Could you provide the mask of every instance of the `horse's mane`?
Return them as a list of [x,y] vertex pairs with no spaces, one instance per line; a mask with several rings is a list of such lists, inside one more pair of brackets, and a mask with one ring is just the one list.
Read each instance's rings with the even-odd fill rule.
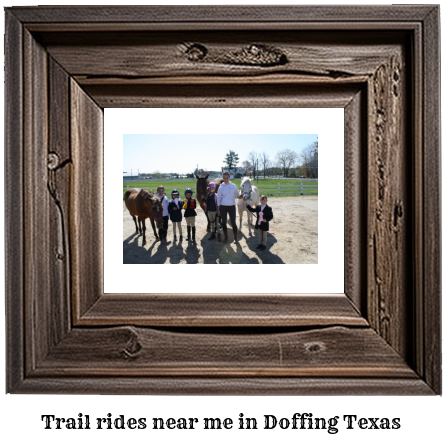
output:
[[151,192],[143,189],[141,193],[141,195],[145,200],[148,199],[153,202],[157,202],[156,201],[160,202],[160,199],[155,195]]
[[252,186],[252,182],[249,177],[244,177],[244,179],[240,182],[243,184],[246,182],[250,182]]

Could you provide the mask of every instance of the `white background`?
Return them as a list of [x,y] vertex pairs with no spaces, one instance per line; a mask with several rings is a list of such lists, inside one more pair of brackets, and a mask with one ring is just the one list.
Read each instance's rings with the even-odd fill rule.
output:
[[[105,109],[105,178],[105,292],[147,293],[139,278],[153,270],[151,265],[122,265],[122,246],[120,230],[122,222],[121,179],[123,148],[123,134],[195,134],[195,121],[199,120],[199,134],[318,134],[319,148],[319,209],[318,213],[319,251],[318,264],[300,265],[246,265],[154,265],[160,283],[165,277],[190,275],[203,283],[214,284],[214,278],[229,278],[235,291],[246,294],[252,290],[251,284],[259,279],[263,291],[267,293],[271,290],[280,293],[342,293],[344,289],[344,190],[343,186],[344,172],[344,112],[343,108],[325,109],[275,108],[164,108],[146,109]],[[196,293],[195,284],[186,282],[174,291],[182,293]],[[213,289],[199,292],[226,293],[222,288]],[[149,223],[147,227],[148,240],[153,238]],[[164,156],[165,162],[181,158]],[[160,288],[165,293],[171,293],[167,288]],[[162,152],[146,150],[146,154]],[[272,207],[271,197],[268,204]]]
[[[441,415],[443,407],[442,397],[245,397],[198,397],[178,396],[172,397],[128,396],[0,395],[1,410],[0,419],[0,432],[3,437],[30,436],[34,438],[47,437],[68,437],[104,436],[103,432],[93,430],[89,431],[44,431],[40,419],[41,414],[52,414],[65,417],[74,416],[81,412],[92,417],[104,416],[109,412],[115,415],[123,414],[127,417],[148,417],[161,416],[165,417],[214,416],[236,418],[241,411],[246,416],[260,418],[265,414],[274,414],[280,416],[291,416],[295,412],[311,412],[316,416],[331,417],[337,415],[353,414],[369,417],[401,417],[401,429],[386,431],[365,430],[361,431],[348,431],[341,427],[338,436],[360,437],[410,437],[414,436],[437,437],[442,434]],[[327,431],[257,431],[215,432],[211,435],[221,437],[242,435],[250,437],[266,436],[279,437],[299,436],[306,437],[327,436]],[[149,436],[199,437],[204,435],[200,430],[191,432],[175,431],[156,433],[149,430],[140,431],[107,431],[106,436],[144,437]],[[4,362],[2,359],[0,373],[0,392],[4,390]],[[1,300],[0,327],[4,330],[4,300]],[[0,356],[5,358],[4,336],[0,336]],[[265,4],[271,2],[251,1],[243,0],[241,4]],[[13,1],[7,5],[30,5],[30,2]],[[279,4],[296,4],[299,2],[279,0]],[[1,263],[1,283],[4,284],[4,267]],[[95,1],[95,4],[112,4],[112,1]],[[382,1],[365,1],[365,3],[390,4]],[[3,197],[3,177],[0,177],[1,196]],[[341,0],[340,4],[356,4],[355,0],[350,2]],[[3,244],[4,235],[0,232],[0,243]],[[3,211],[1,211],[2,225],[4,220]],[[323,1],[312,4],[328,3]],[[3,171],[3,160],[0,167]],[[231,0],[226,4],[234,4]],[[0,161],[4,155],[0,153]],[[310,3],[305,0],[302,4]],[[134,1],[132,4],[142,3]],[[63,3],[59,1],[53,4]]]

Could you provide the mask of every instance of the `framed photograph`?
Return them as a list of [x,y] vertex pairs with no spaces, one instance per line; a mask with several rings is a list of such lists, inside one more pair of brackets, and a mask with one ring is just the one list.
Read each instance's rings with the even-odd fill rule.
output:
[[[344,110],[340,108],[142,108],[134,109],[106,108],[104,112],[104,186],[105,225],[104,230],[104,293],[114,292],[139,293],[147,292],[147,285],[140,284],[140,264],[155,264],[158,277],[150,282],[151,291],[156,286],[156,293],[205,293],[227,294],[251,293],[268,294],[270,290],[280,293],[325,293],[332,278],[338,290],[344,291]],[[273,158],[280,151],[286,153],[309,153],[318,138],[320,143],[320,158],[314,170],[303,165],[286,169],[287,174],[306,171],[318,172],[318,178],[284,178],[272,174],[265,178],[258,174],[252,181],[260,195],[265,194],[273,211],[272,228],[267,236],[268,248],[264,251],[256,248],[260,234],[255,228],[256,218],[251,214],[249,227],[247,215],[237,199],[236,223],[238,230],[238,245],[233,242],[232,227],[228,224],[228,243],[223,243],[223,229],[218,225],[214,238],[207,230],[207,220],[200,205],[196,209],[196,242],[187,241],[187,224],[182,216],[182,240],[169,220],[167,233],[170,245],[162,245],[155,237],[148,218],[145,244],[141,234],[135,232],[134,222],[127,208],[123,206],[123,264],[121,237],[115,232],[122,226],[121,173],[123,156],[127,172],[124,176],[123,193],[130,189],[143,187],[155,194],[158,185],[166,185],[166,196],[170,197],[171,190],[176,189],[183,201],[187,187],[197,192],[194,168],[206,163],[216,169],[230,149],[247,159],[250,151],[256,150]],[[183,170],[179,178],[159,177],[145,173],[150,166],[156,168]],[[163,277],[180,280],[172,289],[161,287]],[[205,187],[210,180],[218,181],[221,169],[210,172],[210,179],[200,178]],[[217,287],[217,278],[231,278],[229,286]],[[242,192],[242,180],[233,173],[234,182]],[[282,168],[273,168],[269,172],[282,172]],[[180,281],[187,277],[198,281]],[[322,185],[321,196],[316,195]],[[314,131],[318,134],[301,134]]]
[[[441,394],[441,370],[440,67],[438,6],[407,6],[153,7],[42,7],[6,8],[5,99],[5,194],[7,338],[7,393],[241,394]],[[104,160],[106,145],[103,132],[105,108],[342,108],[344,112],[344,287],[331,278],[324,294],[279,294],[279,278],[268,294],[222,293],[160,294],[148,286],[155,271],[140,271],[139,281],[148,292],[140,294],[105,293],[104,266]]]
[[[167,127],[163,134],[125,134],[114,137],[116,141],[123,139],[123,168],[128,170],[123,172],[123,264],[318,264],[318,201],[319,179],[318,134],[275,133],[267,132],[258,134],[253,131],[259,127],[276,130],[270,117],[285,114],[286,129],[294,129],[294,118],[304,109],[232,108],[218,108],[204,109],[175,108],[141,112],[149,119],[149,128],[142,122],[140,129],[159,130],[159,123],[183,118],[197,133],[171,133]],[[328,166],[326,173],[331,175],[327,189],[334,195],[328,197],[331,201],[343,192],[343,173],[339,166]],[[343,209],[338,207],[341,226],[334,228],[334,221],[330,220],[329,236],[334,236],[340,248],[344,238],[336,229],[343,230]],[[219,133],[233,128],[232,120],[237,120],[249,133]],[[313,111],[319,114],[336,113],[338,130],[343,123],[343,110]],[[215,133],[204,134],[196,124],[204,124],[207,132],[210,123]],[[114,197],[115,217],[117,212],[121,199]],[[144,231],[139,227],[138,216],[145,220]],[[134,111],[115,110],[122,117]],[[156,204],[162,207],[162,214],[153,213]],[[335,151],[336,156],[343,153],[343,143]],[[324,148],[334,157],[334,148],[328,148],[324,142]],[[117,171],[107,173],[116,179]],[[342,139],[343,125],[337,139]],[[105,158],[105,163],[116,160]]]

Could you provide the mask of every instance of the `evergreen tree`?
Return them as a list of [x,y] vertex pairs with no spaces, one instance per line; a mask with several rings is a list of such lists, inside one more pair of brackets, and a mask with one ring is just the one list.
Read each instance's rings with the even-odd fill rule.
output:
[[224,158],[224,162],[229,170],[231,170],[236,167],[239,161],[238,154],[231,150],[230,149],[228,154],[227,152],[225,159]]

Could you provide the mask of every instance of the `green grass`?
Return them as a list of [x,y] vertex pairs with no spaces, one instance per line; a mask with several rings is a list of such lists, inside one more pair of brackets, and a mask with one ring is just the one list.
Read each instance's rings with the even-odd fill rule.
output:
[[[317,187],[309,188],[310,184],[317,185],[318,181],[311,181],[304,179],[293,179],[289,180],[285,179],[260,179],[258,180],[254,180],[253,184],[259,188],[262,187],[259,194],[266,194],[269,196],[277,196],[277,193],[267,193],[267,189],[277,188],[279,182],[280,184],[281,192],[281,196],[295,196],[290,187],[285,190],[284,186],[295,185],[299,185],[302,181],[304,187],[303,191],[306,196],[313,192],[317,191]],[[170,197],[170,192],[173,188],[182,187],[190,187],[195,193],[195,187],[196,179],[167,179],[163,180],[147,180],[136,182],[123,182],[123,195],[129,185],[130,188],[148,188],[154,192],[159,185],[163,185],[165,187],[166,195]],[[238,186],[240,186],[241,182],[240,178],[232,180],[232,182]],[[181,196],[183,196],[184,189],[180,189]],[[318,193],[312,193],[315,197]]]
[[[184,187],[195,187],[196,179],[167,179],[163,180],[147,180],[136,182],[123,182],[123,188],[127,188],[125,186],[141,188],[146,187],[151,187],[155,188],[162,184],[165,188]],[[266,179],[254,180],[253,184],[258,187],[271,185],[276,187],[280,182],[280,185],[295,185],[301,182],[305,185],[312,184],[316,184],[318,181],[311,181],[304,179],[293,179],[289,180],[285,179],[270,179]],[[230,181],[238,186],[242,183],[240,179],[235,179]]]

